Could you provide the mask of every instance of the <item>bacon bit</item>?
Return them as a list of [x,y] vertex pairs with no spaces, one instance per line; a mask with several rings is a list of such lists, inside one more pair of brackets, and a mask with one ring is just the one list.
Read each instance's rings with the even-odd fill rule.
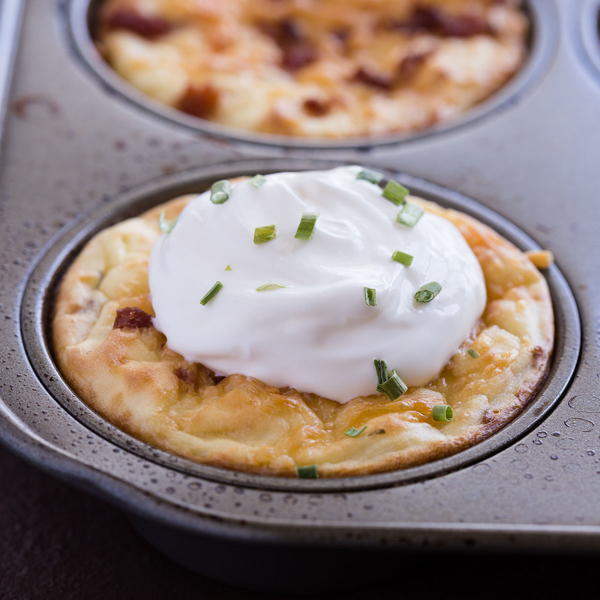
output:
[[540,346],[535,346],[532,350],[532,355],[533,361],[536,366],[540,364],[544,359],[546,354],[542,347]]
[[282,61],[282,66],[290,71],[296,71],[301,69],[317,60],[318,55],[314,47],[309,42],[299,42],[291,45],[284,50]]
[[396,83],[401,85],[409,83],[417,74],[422,65],[431,54],[433,52],[425,52],[421,53],[410,54],[404,57],[398,65],[397,72]]
[[410,17],[402,21],[395,21],[391,24],[392,28],[409,32],[414,33],[421,31],[429,31],[437,34],[441,36],[454,37],[470,37],[476,35],[492,32],[486,20],[478,15],[471,14],[453,15],[444,12],[435,7],[422,6],[415,8]]
[[137,307],[126,307],[118,310],[116,316],[113,326],[113,329],[140,329],[152,327],[152,316]]
[[291,19],[284,19],[275,23],[264,23],[260,25],[261,31],[273,39],[279,47],[282,53],[281,65],[286,69],[290,71],[296,71],[317,60],[318,56],[317,50],[311,42],[306,37],[299,24],[295,21]]
[[401,21],[393,21],[390,26],[394,29],[403,30],[412,33],[425,30],[433,30],[439,25],[439,11],[433,7],[416,7],[408,18]]
[[168,33],[173,29],[173,25],[165,19],[159,16],[144,15],[134,11],[124,10],[118,10],[109,15],[106,21],[106,26],[110,29],[121,29],[133,32],[144,38],[152,40]]
[[323,116],[330,112],[331,108],[331,101],[318,99],[314,98],[309,98],[304,101],[303,106],[304,111],[312,116],[317,117]]
[[552,252],[547,250],[535,250],[533,251],[527,251],[526,254],[530,261],[539,269],[546,269],[550,267],[554,262],[554,257]]
[[183,94],[178,103],[177,108],[182,111],[191,115],[201,118],[207,118],[214,114],[219,104],[219,91],[210,85],[205,85],[201,87],[190,85]]
[[490,34],[492,32],[486,20],[478,15],[446,15],[442,14],[442,20],[440,26],[441,34],[451,37],[470,37],[483,34]]
[[331,35],[337,40],[344,50],[348,49],[350,38],[350,30],[343,28],[339,28],[331,31]]
[[174,372],[177,377],[185,383],[193,387],[196,383],[197,378],[197,374],[194,368],[182,367],[178,367]]
[[394,79],[388,76],[374,73],[363,67],[359,67],[356,71],[351,80],[384,90],[390,90],[394,85]]

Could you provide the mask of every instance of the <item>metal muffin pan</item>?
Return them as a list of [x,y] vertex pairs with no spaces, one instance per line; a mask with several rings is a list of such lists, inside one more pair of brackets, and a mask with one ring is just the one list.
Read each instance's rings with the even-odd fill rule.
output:
[[[116,432],[72,396],[55,371],[46,347],[44,324],[53,282],[70,253],[97,228],[223,174],[313,165],[314,149],[265,146],[216,137],[174,124],[119,98],[91,76],[71,42],[66,3],[31,1],[25,4],[22,35],[13,27],[13,39],[19,41],[3,139],[0,184],[0,438],[15,451],[41,467],[126,509],[144,535],[168,554],[188,566],[244,585],[300,588],[298,572],[309,567],[312,581],[336,580],[334,556],[362,568],[375,557],[374,573],[401,552],[475,550],[597,551],[600,547],[600,514],[596,503],[600,489],[600,380],[599,229],[597,154],[600,132],[596,126],[600,89],[596,72],[582,49],[581,28],[588,0],[539,0],[531,5],[548,6],[557,15],[554,51],[538,81],[508,106],[464,126],[394,144],[324,149],[318,154],[338,162],[366,162],[397,173],[418,193],[464,209],[494,226],[524,249],[537,245],[554,250],[558,265],[547,272],[556,305],[558,332],[555,359],[544,389],[523,415],[486,442],[446,460],[408,471],[346,480],[275,481],[184,463]],[[18,3],[0,2],[0,24],[16,12]],[[10,77],[0,71],[0,99]]]
[[102,0],[70,0],[63,5],[68,22],[71,42],[75,51],[93,76],[115,96],[172,123],[199,133],[226,139],[279,148],[322,150],[339,150],[354,151],[358,148],[392,145],[441,133],[476,122],[505,108],[518,101],[543,75],[554,54],[558,28],[556,10],[553,4],[544,0],[524,0],[531,26],[529,55],[522,68],[509,82],[484,102],[473,108],[456,120],[418,133],[398,135],[380,136],[373,138],[356,138],[344,141],[308,139],[247,132],[230,128],[190,116],[152,100],[122,79],[102,58],[94,45],[93,40],[97,9]]

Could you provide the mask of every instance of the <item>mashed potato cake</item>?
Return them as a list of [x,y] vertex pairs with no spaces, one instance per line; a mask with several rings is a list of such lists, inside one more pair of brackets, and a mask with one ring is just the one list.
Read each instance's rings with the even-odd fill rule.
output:
[[317,138],[340,138],[414,132],[453,119],[500,88],[520,67],[526,54],[528,23],[518,0],[218,0],[106,0],[101,6],[96,34],[98,49],[117,72],[132,85],[155,100],[195,116],[245,131]]
[[[148,266],[150,251],[160,235],[159,214],[171,221],[180,213],[192,197],[183,197],[106,229],[90,240],[68,269],[58,291],[53,322],[54,352],[62,373],[78,395],[106,419],[149,444],[194,461],[248,472],[295,477],[300,466],[315,465],[320,477],[360,475],[413,466],[448,455],[484,440],[516,416],[528,404],[546,373],[553,345],[553,311],[546,281],[526,255],[487,226],[462,213],[414,198],[410,200],[451,221],[459,229],[481,266],[487,289],[487,306],[474,331],[437,377],[425,386],[411,388],[395,402],[375,392],[343,404],[294,389],[277,389],[241,373],[219,378],[205,366],[188,362],[167,347],[165,336],[152,327],[153,306],[149,295]],[[455,417],[447,423],[432,419],[433,406],[451,405]],[[353,438],[348,431],[361,431]]]

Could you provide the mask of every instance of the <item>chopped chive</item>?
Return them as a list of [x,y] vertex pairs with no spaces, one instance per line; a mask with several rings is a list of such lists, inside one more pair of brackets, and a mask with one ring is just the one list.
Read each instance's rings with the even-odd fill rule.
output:
[[295,239],[309,240],[312,236],[318,216],[317,214],[305,213],[302,217],[295,234]]
[[231,185],[229,181],[225,180],[221,180],[216,182],[212,185],[211,190],[210,199],[212,203],[217,204],[221,204],[225,202],[229,199],[231,192]]
[[298,478],[313,479],[319,478],[317,465],[313,465],[301,466],[296,467]]
[[414,257],[412,255],[399,251],[394,251],[392,255],[392,260],[393,260],[408,267],[411,266]]
[[254,244],[260,244],[268,242],[276,238],[276,225],[269,225],[255,228],[254,235]]
[[344,436],[345,435],[352,438],[360,436],[367,428],[367,426],[366,425],[359,429],[352,427],[344,432]]
[[232,271],[232,267],[229,265],[227,265],[224,270],[227,271]]
[[475,350],[471,348],[470,347],[467,351],[467,353],[470,357],[475,358],[479,358],[480,356],[480,354]]
[[177,217],[171,221],[167,220],[165,215],[165,211],[162,211],[159,216],[159,228],[161,233],[166,234],[170,233],[173,229],[177,221]]
[[364,298],[366,306],[377,306],[377,300],[376,289],[367,287],[364,287]]
[[382,383],[378,384],[377,391],[386,394],[392,401],[397,399],[407,391],[408,387],[394,369],[388,374],[388,378]]
[[410,194],[409,190],[394,180],[389,180],[384,189],[383,190],[382,195],[387,199],[397,205],[404,205],[406,201],[406,196]]
[[377,374],[378,384],[383,384],[388,378],[388,369],[385,361],[378,359],[374,359],[374,366]]
[[399,212],[396,218],[397,222],[408,227],[414,227],[422,217],[424,213],[424,209],[417,205],[409,203],[405,203]]
[[205,305],[213,299],[220,291],[223,287],[223,284],[218,280],[210,289],[200,301],[200,305]]
[[432,410],[432,417],[434,421],[443,422],[448,422],[452,420],[453,416],[453,411],[451,406],[447,405],[435,405]]
[[363,169],[357,174],[356,179],[360,180],[364,180],[374,184],[378,184],[384,178],[383,174],[376,171],[367,169]]
[[414,295],[415,300],[420,303],[427,303],[433,300],[440,292],[442,288],[438,282],[433,281],[424,285],[420,287]]
[[285,288],[286,286],[278,284],[272,283],[267,283],[269,284],[264,284],[256,288],[256,291],[259,292],[270,291],[278,289]]
[[259,188],[266,183],[267,180],[266,177],[261,174],[256,174],[255,176],[251,178],[250,183],[253,187],[257,189]]

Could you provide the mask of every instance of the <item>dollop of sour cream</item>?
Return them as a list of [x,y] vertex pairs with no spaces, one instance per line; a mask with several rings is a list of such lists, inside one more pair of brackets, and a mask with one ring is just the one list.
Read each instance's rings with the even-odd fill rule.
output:
[[[425,384],[436,376],[469,335],[486,305],[485,283],[479,263],[457,228],[445,218],[426,213],[412,229],[396,222],[398,207],[384,197],[379,186],[356,177],[361,167],[342,167],[327,171],[280,173],[269,175],[259,188],[247,180],[234,183],[228,201],[214,205],[207,191],[188,203],[171,232],[160,237],[153,249],[149,269],[152,304],[156,313],[155,326],[166,335],[168,346],[189,361],[199,362],[221,374],[238,373],[257,378],[275,387],[290,387],[344,403],[355,397],[376,393],[377,378],[372,360],[381,358],[410,386]],[[298,223],[305,212],[319,214],[311,240],[295,239]],[[423,285],[435,281],[442,285],[441,293],[428,303],[416,303],[414,293]],[[275,224],[277,237],[261,245],[253,242],[255,228]],[[390,259],[396,249],[415,257],[409,268]],[[205,306],[199,302],[218,280],[224,287]],[[377,306],[366,305],[364,287],[376,289]],[[267,283],[286,287],[256,291]]]

